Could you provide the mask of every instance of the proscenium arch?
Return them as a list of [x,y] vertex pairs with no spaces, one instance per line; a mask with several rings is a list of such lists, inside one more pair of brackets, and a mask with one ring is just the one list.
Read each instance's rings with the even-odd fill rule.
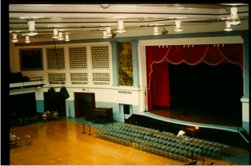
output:
[[[243,39],[245,35],[246,34],[242,34],[240,35],[228,36],[224,36],[206,37],[202,37],[174,38],[166,39],[168,38],[163,39],[141,40],[139,40],[138,54],[139,54],[139,78],[140,87],[142,87],[140,105],[140,110],[144,111],[148,109],[147,102],[147,88],[146,67],[146,46],[156,46],[187,45],[192,45],[213,44],[242,44],[244,45],[242,46],[247,48],[248,40],[247,41]],[[249,91],[248,83],[249,85],[247,73],[249,66],[248,67],[247,56],[249,55],[245,55],[249,52],[244,48],[243,51],[243,63],[244,67],[243,72],[243,97],[248,100],[248,104],[249,106],[249,101],[248,99],[249,95],[248,91]],[[244,123],[246,120],[248,124],[250,119],[246,119],[242,118]],[[249,133],[249,128],[245,128]],[[242,109],[243,114],[245,114],[243,108]],[[239,99],[242,101],[244,99]]]

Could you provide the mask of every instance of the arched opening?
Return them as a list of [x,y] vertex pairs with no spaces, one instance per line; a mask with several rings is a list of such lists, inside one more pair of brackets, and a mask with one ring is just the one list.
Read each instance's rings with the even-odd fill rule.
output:
[[[243,91],[242,62],[242,44],[230,44],[221,46],[209,45],[183,46],[170,46],[166,47],[150,46],[146,47],[147,73],[147,82],[148,110],[154,113],[176,119],[198,122],[227,125],[241,125],[241,103],[240,99],[242,95]],[[165,102],[158,104],[159,101],[163,101],[164,98]]]

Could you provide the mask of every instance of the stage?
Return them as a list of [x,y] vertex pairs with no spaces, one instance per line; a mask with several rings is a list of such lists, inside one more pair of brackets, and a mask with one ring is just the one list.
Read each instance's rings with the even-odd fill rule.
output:
[[[143,113],[136,112],[133,114],[141,115],[158,120],[171,123],[176,124],[182,125],[190,127],[196,127],[203,128],[216,129],[228,131],[239,133],[239,127],[241,126],[226,125],[222,125],[209,123],[208,119],[204,119],[204,122],[198,122],[185,120],[189,118],[186,118],[184,117],[187,115],[180,115],[180,119],[175,119],[173,116],[172,118],[168,117],[168,113],[169,115],[173,114],[167,111],[160,110],[156,110],[149,112],[150,111],[141,112]],[[208,123],[204,123],[207,121],[208,121]],[[202,119],[199,121],[203,121]],[[192,120],[191,119],[191,118],[188,119]],[[182,119],[184,120],[181,120]]]
[[[126,123],[130,123],[151,128],[157,129],[161,131],[167,131],[176,134],[181,130],[185,131],[187,136],[193,137],[219,142],[238,147],[245,148],[245,149],[249,147],[249,142],[248,135],[243,134],[243,128],[239,125],[216,124],[210,123],[210,118],[199,119],[202,117],[193,117],[194,119],[192,120],[190,115],[190,120],[186,114],[179,115],[180,119],[176,119],[172,116],[167,116],[171,112],[166,111],[163,117],[163,110],[154,110],[156,111],[134,112],[130,118],[126,119]],[[201,120],[196,122],[194,118],[196,118]],[[227,119],[227,116],[224,118]]]

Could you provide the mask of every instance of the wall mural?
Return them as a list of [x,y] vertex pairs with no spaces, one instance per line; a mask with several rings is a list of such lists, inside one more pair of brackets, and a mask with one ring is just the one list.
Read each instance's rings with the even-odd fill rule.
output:
[[118,43],[118,61],[119,79],[119,85],[132,86],[133,84],[133,74],[132,57],[132,47],[130,42],[124,42],[122,43]]

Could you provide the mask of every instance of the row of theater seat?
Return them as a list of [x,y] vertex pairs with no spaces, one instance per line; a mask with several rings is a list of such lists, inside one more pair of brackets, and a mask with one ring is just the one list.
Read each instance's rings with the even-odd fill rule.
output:
[[131,146],[135,148],[153,153],[159,155],[165,156],[176,160],[185,161],[189,159],[195,159],[199,160],[203,158],[203,157],[220,158],[224,155],[230,155],[230,148],[228,145],[201,139],[185,136],[179,139],[175,134],[168,132],[161,132],[157,130],[130,124],[126,124],[117,122],[118,123],[107,124],[100,128],[97,128],[96,136],[103,139],[126,145]]

